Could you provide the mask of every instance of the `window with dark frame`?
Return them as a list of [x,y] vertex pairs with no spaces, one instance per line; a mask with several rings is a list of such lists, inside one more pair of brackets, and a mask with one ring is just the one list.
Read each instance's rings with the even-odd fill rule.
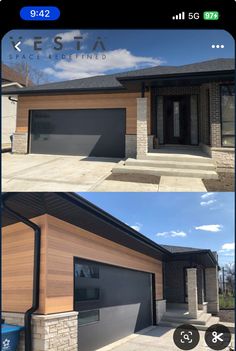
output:
[[85,264],[76,263],[75,266],[75,277],[78,278],[94,278],[98,279],[99,277],[99,266],[97,265],[87,263]]
[[222,142],[222,146],[225,147],[234,147],[235,143],[235,125],[234,127],[235,119],[235,89],[234,85],[222,85],[221,88],[221,119],[222,127],[221,125]]
[[88,311],[80,311],[79,314],[78,320],[79,326],[85,325],[97,322],[101,319],[100,318],[99,310],[92,310]]

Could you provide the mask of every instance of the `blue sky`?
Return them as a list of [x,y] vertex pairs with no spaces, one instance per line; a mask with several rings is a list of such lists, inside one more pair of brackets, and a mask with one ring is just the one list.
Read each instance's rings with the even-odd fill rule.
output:
[[[37,68],[44,72],[48,81],[55,81],[80,78],[129,70],[159,65],[181,65],[201,61],[225,57],[226,58],[234,57],[234,41],[230,34],[222,30],[33,30],[29,31],[25,30],[15,30],[6,34],[2,42],[2,59],[5,64],[12,65],[17,62],[24,61],[28,62],[32,67]],[[33,37],[40,36],[43,38],[43,50],[39,52],[33,51]],[[59,51],[54,50],[53,38],[58,35],[62,37],[63,49]],[[22,43],[20,46],[21,52],[15,51],[10,41],[11,36],[17,43],[19,36]],[[106,50],[104,52],[99,44],[96,51],[92,51],[93,47],[98,37],[100,37]],[[84,38],[80,42],[80,50],[76,51],[76,45],[75,36],[81,36]],[[212,49],[211,44],[217,44],[224,45],[224,49]],[[87,54],[93,54],[92,59],[87,57]]]
[[220,265],[234,262],[234,193],[221,193],[79,193],[85,198],[127,224],[131,226],[152,240],[159,244],[186,246],[207,249],[218,252]]

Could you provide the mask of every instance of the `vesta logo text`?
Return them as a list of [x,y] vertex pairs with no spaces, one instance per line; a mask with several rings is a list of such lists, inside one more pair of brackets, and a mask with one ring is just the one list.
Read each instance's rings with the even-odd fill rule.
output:
[[[41,51],[49,48],[49,46],[45,47],[45,42],[44,44],[45,39],[44,37],[38,36],[32,38],[32,47],[34,51]],[[101,37],[97,37],[95,41],[94,41],[89,49],[94,52],[97,51],[105,51],[106,49],[104,43],[104,42]],[[52,43],[51,48],[56,51],[60,51],[64,49],[65,45],[61,36],[56,36],[52,39]],[[73,41],[74,46],[74,50],[79,51],[82,49],[83,40],[83,36],[74,36]],[[18,43],[20,42],[24,44],[23,38],[21,37],[16,38],[10,37],[10,42],[15,51]]]

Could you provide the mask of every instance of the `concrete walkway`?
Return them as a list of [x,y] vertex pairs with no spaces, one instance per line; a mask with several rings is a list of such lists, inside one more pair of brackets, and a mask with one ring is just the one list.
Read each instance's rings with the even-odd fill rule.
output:
[[161,176],[159,184],[142,183],[136,182],[132,182],[113,180],[104,180],[100,183],[91,189],[92,191],[101,192],[205,192],[207,191],[201,179],[197,178],[183,177],[177,177]]
[[[134,334],[98,350],[99,351],[107,351],[111,350],[118,351],[175,351],[180,351],[180,349],[176,347],[173,341],[173,334],[175,329],[170,328],[166,327],[153,327],[146,331],[139,334]],[[194,350],[199,351],[208,351],[209,349],[205,343],[204,336],[206,332],[200,331],[200,339],[199,343]],[[229,348],[224,349],[229,351]],[[234,338],[232,334],[232,341]]]
[[200,178],[184,177],[178,177],[162,176],[160,180],[159,187],[159,191],[162,192],[205,192],[207,191],[201,179]]

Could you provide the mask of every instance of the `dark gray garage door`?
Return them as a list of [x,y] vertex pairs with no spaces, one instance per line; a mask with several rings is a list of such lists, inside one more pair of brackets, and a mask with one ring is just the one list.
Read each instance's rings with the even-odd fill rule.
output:
[[152,325],[152,275],[149,273],[141,272],[86,260],[75,258],[75,289],[74,293],[75,309],[79,311],[79,347],[80,351],[90,351],[95,350],[130,334]]
[[39,154],[74,155],[105,157],[124,157],[125,153],[125,109],[86,109],[81,110],[35,110],[30,112],[30,152]]

